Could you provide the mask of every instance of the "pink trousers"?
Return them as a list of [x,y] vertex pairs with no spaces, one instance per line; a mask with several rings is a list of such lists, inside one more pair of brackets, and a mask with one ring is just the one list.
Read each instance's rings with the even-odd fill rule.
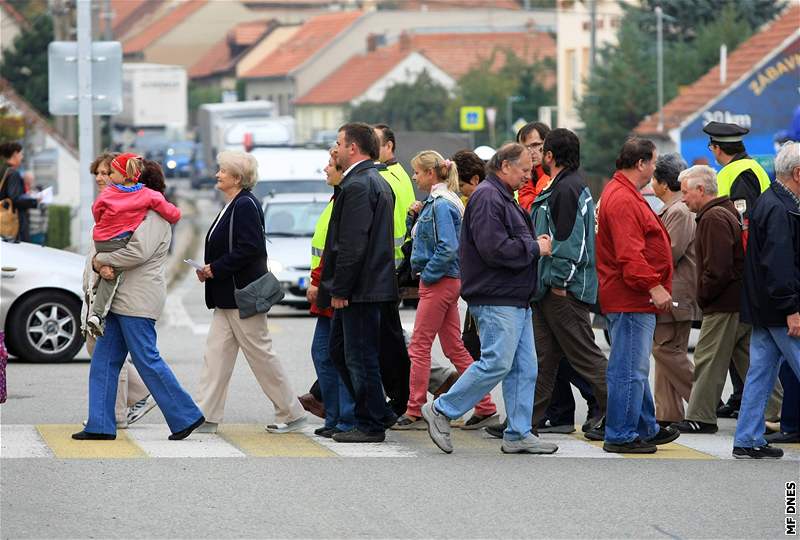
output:
[[[461,375],[474,361],[464,346],[461,336],[461,327],[457,304],[460,292],[460,278],[444,277],[430,286],[420,281],[419,294],[419,301],[412,338],[408,350],[411,362],[410,393],[406,414],[415,417],[421,417],[421,407],[426,403],[431,364],[431,351],[434,340],[438,333],[443,352]],[[488,393],[475,407],[475,413],[484,417],[496,413],[496,407]]]

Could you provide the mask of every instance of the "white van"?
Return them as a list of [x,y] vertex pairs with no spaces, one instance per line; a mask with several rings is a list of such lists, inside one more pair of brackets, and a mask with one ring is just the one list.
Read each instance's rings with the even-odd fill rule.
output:
[[321,193],[332,194],[332,188],[326,184],[324,169],[329,159],[328,150],[307,148],[279,147],[263,147],[252,149],[251,154],[258,160],[258,169],[259,179],[253,190],[253,194],[260,200],[271,194],[290,193]]

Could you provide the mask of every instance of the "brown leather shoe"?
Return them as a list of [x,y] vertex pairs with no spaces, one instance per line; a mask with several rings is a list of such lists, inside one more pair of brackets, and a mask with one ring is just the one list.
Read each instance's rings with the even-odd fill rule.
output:
[[441,395],[447,392],[455,383],[459,379],[459,375],[457,372],[453,372],[444,382],[433,394],[435,399]]
[[324,403],[317,400],[310,392],[298,397],[298,398],[302,406],[305,410],[318,417],[324,419],[325,417],[325,412]]

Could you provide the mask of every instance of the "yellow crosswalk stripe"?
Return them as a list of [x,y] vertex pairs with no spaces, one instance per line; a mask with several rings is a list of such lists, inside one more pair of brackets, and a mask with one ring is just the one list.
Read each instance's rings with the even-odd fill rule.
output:
[[250,424],[223,424],[218,434],[239,449],[248,456],[259,457],[337,457],[335,453],[318,444],[302,433],[272,434],[266,432],[263,426]]
[[41,436],[57,458],[68,459],[110,459],[141,458],[147,456],[140,447],[131,441],[123,431],[118,431],[116,440],[104,441],[81,441],[72,439],[71,434],[82,430],[82,426],[78,425],[60,424],[41,424],[36,426]]
[[[678,459],[701,460],[712,460],[717,458],[710,455],[674,442],[658,446],[657,452],[653,454],[619,454],[621,457],[639,459]],[[603,441],[593,441],[586,439],[580,431],[580,426],[572,436],[594,446],[602,451],[603,445]]]

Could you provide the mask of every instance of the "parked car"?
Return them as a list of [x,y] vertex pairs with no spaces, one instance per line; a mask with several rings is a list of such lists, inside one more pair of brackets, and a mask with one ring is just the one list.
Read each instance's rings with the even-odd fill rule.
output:
[[198,151],[197,144],[192,141],[175,141],[168,146],[165,152],[162,163],[162,167],[167,177],[191,177],[196,170],[195,161]]
[[0,247],[2,251],[2,279],[0,283],[0,324],[5,332],[6,344],[11,355],[37,362],[70,361],[81,349],[83,340],[80,330],[80,320],[82,297],[82,275],[85,263],[84,257],[64,251],[27,243],[4,243]]
[[317,221],[330,199],[328,195],[321,193],[302,193],[300,194],[276,194],[264,198],[264,210],[269,269],[281,283],[286,297],[279,303],[299,308],[308,308],[306,297],[310,276],[311,241]]

